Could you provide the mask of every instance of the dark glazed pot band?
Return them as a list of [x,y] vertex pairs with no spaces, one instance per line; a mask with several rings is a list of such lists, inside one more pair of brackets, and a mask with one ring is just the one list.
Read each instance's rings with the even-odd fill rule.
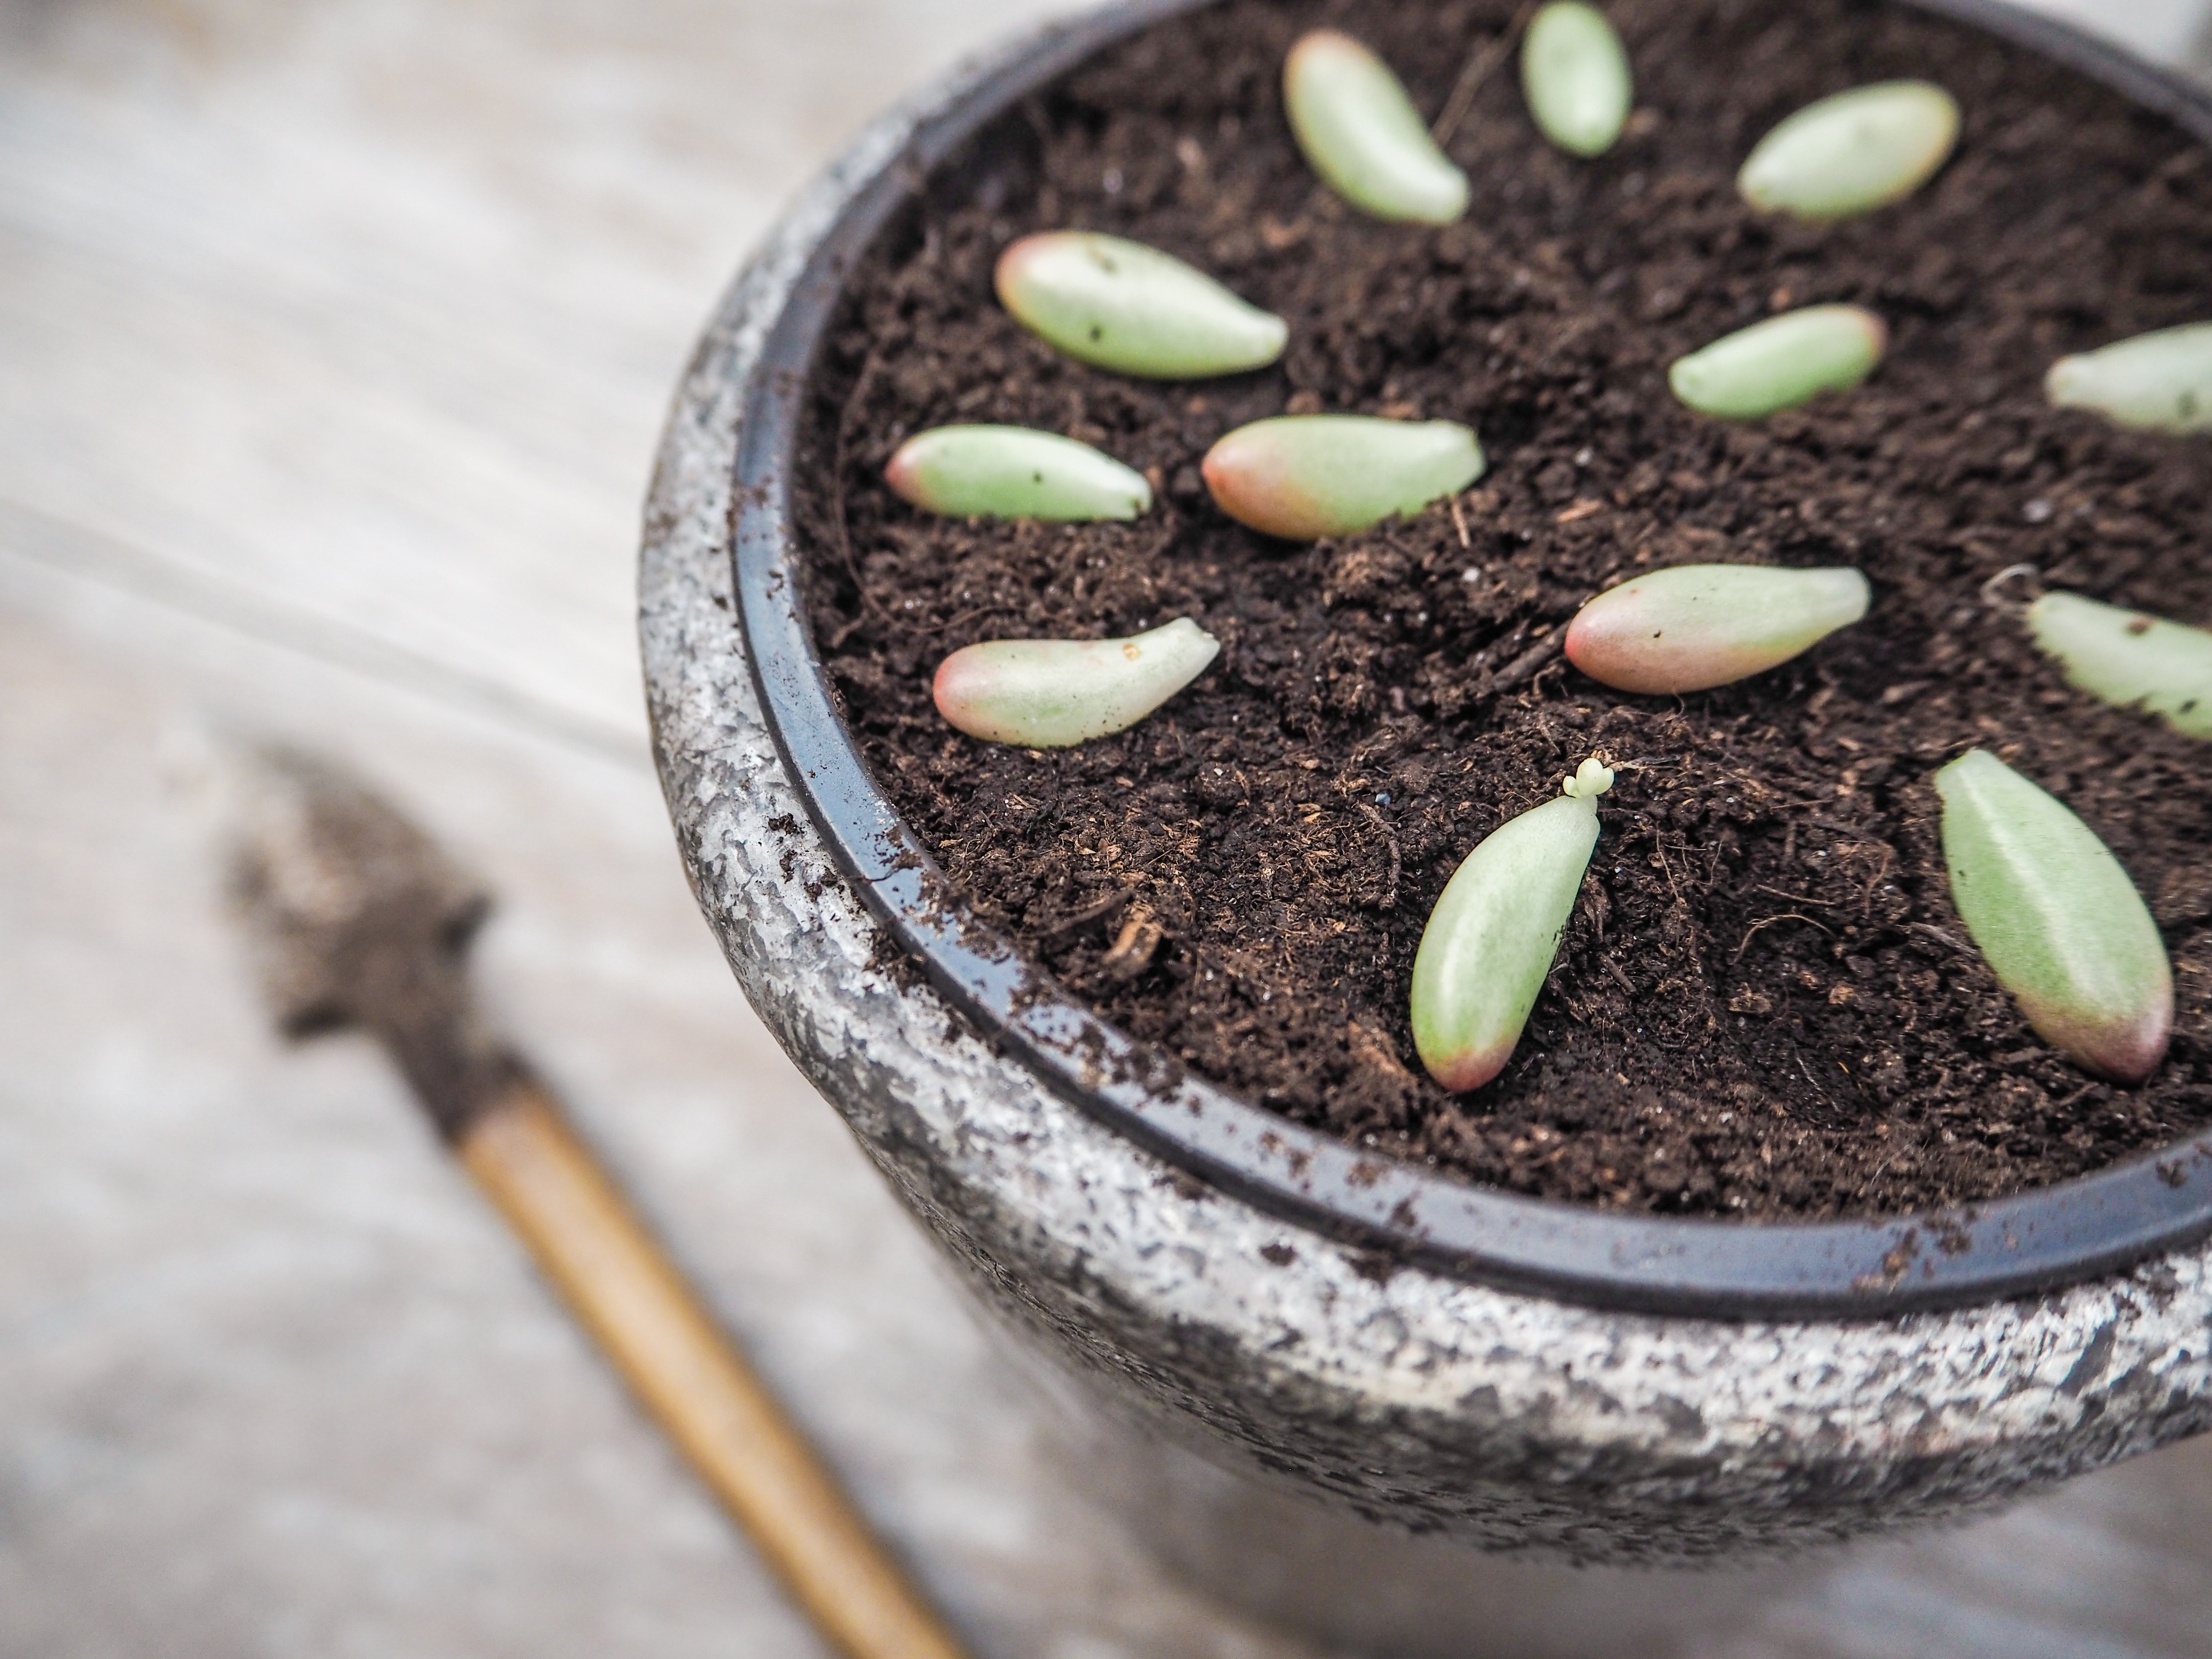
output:
[[[806,622],[792,558],[791,476],[809,375],[848,271],[931,174],[990,122],[1106,45],[1206,0],[1133,0],[1047,36],[961,108],[921,128],[902,155],[863,186],[805,270],[746,386],[736,476],[732,557],[747,655],[775,741],[817,827],[863,901],[975,1026],[1077,1106],[1198,1177],[1297,1223],[1474,1281],[1620,1310],[1705,1316],[1867,1318],[1992,1301],[2103,1275],[2212,1235],[2212,1136],[2054,1188],[1960,1211],[1899,1219],[1798,1224],[1662,1218],[1618,1214],[1474,1187],[1409,1164],[1361,1154],[1188,1075],[1092,1015],[951,896],[922,845],[876,787],[838,715]],[[2212,143],[2212,98],[2068,28],[1985,0],[1917,0],[1919,9],[1980,27],[2061,62]]]

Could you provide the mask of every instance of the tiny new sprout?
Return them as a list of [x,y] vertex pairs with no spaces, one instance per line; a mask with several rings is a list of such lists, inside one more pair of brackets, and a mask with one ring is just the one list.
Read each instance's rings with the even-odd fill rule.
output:
[[1923,81],[1899,81],[1862,87],[1820,100],[1785,118],[1759,143],[1738,174],[1739,192],[1755,208],[1818,222],[1854,216],[1894,203],[1911,195],[1940,169],[1956,142],[1961,117],[1956,100],[1942,87]]
[[946,657],[935,674],[932,694],[941,714],[956,728],[979,739],[1033,748],[1067,747],[1126,729],[1142,720],[1195,679],[1218,655],[1218,642],[1187,617],[1128,638],[1087,641],[1060,640],[1000,640],[968,646]]
[[1450,1092],[1471,1091],[1493,1079],[1507,1065],[1553,963],[1598,836],[1597,799],[1613,782],[1613,771],[1594,755],[1563,781],[1562,794],[1507,822],[1479,843],[1455,872],[1431,913],[1418,949],[1411,988],[1411,1019],[1418,1052],[1432,1079]]
[[2052,405],[2093,409],[2122,427],[2179,434],[2212,430],[2212,323],[2201,323],[2160,330],[2059,360],[2046,374],[2045,392]]
[[1138,377],[1194,380],[1263,368],[1280,356],[1288,336],[1284,320],[1244,301],[1218,282],[1170,255],[1125,239],[1095,233],[1052,232],[1026,236],[1006,247],[995,266],[995,288],[1003,306],[1022,324],[1061,351],[1086,363]]
[[1535,124],[1553,144],[1578,157],[1593,158],[1613,148],[1624,129],[1632,101],[1632,72],[1620,38],[1603,13],[1580,0],[1556,0],[1541,7],[1529,23],[1522,48],[1522,66],[1524,93]]
[[1394,514],[1409,514],[1464,489],[1481,476],[1486,464],[1475,434],[1464,425],[1444,421],[1407,422],[1351,416],[1294,416],[1265,419],[1237,428],[1219,440],[1203,459],[1201,472],[1215,501],[1227,514],[1266,534],[1298,541],[1356,533]]
[[2038,646],[2057,660],[2073,685],[2116,707],[2139,707],[2160,716],[2182,735],[2212,738],[2212,633],[2063,592],[2046,592],[2027,607],[2024,617]]
[[1150,508],[1152,491],[1143,476],[1089,446],[1054,434],[1004,425],[960,425],[926,430],[902,445],[885,469],[885,479],[901,497],[925,510],[951,516],[1077,521],[1133,519]]
[[2171,974],[2161,938],[2130,877],[2100,839],[2065,805],[1986,751],[1975,749],[1937,772],[1934,783],[1942,801],[1942,840],[1954,903],[1977,947],[2035,1031],[2086,1069],[2117,1083],[2137,1085],[2156,1070],[2168,1046],[2173,1005]]
[[1705,414],[1731,420],[1753,420],[1804,404],[1822,392],[1848,391],[1863,381],[1881,360],[1887,343],[1887,329],[1879,316],[1850,305],[1822,305],[1786,313],[1739,331],[1675,362],[1669,369],[1669,387],[1683,404]]
[[1802,653],[1828,635],[1864,617],[1871,595],[1866,578],[1854,568],[1793,569],[1746,565],[1700,564],[1668,568],[1632,579],[1589,600],[1571,623],[1564,641],[1565,654],[1584,674],[1617,690],[1642,694],[1679,694],[1723,685],[1766,671]]
[[1468,179],[1439,149],[1399,80],[1383,62],[1361,43],[1334,29],[1319,29],[1301,37],[1286,58],[1284,72],[1285,106],[1294,137],[1310,167],[1340,195],[1364,212],[1386,220],[1448,223],[1463,214],[1468,197]]

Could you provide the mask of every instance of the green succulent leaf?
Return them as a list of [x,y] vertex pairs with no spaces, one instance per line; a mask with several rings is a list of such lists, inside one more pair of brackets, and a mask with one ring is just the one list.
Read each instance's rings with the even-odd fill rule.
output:
[[1595,158],[1613,147],[1622,133],[1633,100],[1632,75],[1627,52],[1615,28],[1601,11],[1581,0],[1554,0],[1537,11],[1528,25],[1521,55],[1523,89],[1533,118],[1546,137],[1557,147],[1580,158]]
[[2094,409],[2122,427],[2179,434],[2212,430],[2212,323],[2199,323],[2154,331],[2057,361],[2046,375],[2046,394],[2055,406]]
[[2049,592],[2031,605],[2026,619],[2039,646],[2058,660],[2073,685],[2119,707],[2140,707],[2161,716],[2176,730],[2192,738],[2212,738],[2212,633],[2066,592]]
[[1474,1090],[1493,1079],[1507,1065],[1555,958],[1600,830],[1596,799],[1610,787],[1614,774],[1593,756],[1563,783],[1563,794],[1509,821],[1479,843],[1455,872],[1431,915],[1417,952],[1411,988],[1410,1014],[1417,1049],[1431,1078],[1453,1093]]
[[1700,412],[1729,420],[1750,421],[1802,404],[1823,392],[1848,391],[1862,383],[1878,364],[1887,346],[1887,328],[1875,314],[1853,305],[1822,305],[1793,311],[1751,325],[1674,362],[1669,370],[1669,386],[1681,403]]
[[1335,30],[1320,29],[1301,37],[1286,58],[1284,74],[1285,106],[1292,132],[1310,166],[1339,195],[1370,215],[1386,220],[1447,223],[1463,215],[1470,191],[1466,176],[1437,147],[1400,81],[1385,63],[1361,43]]
[[1288,336],[1283,319],[1244,301],[1214,279],[1164,252],[1125,239],[1097,233],[1063,231],[1028,235],[1006,247],[996,266],[995,286],[1001,302],[1018,320],[1060,351],[1086,363],[1136,377],[1197,380],[1266,367],[1280,356]]
[[1218,641],[1186,617],[1134,636],[1089,641],[1062,640],[999,640],[967,646],[945,659],[935,675],[932,693],[940,713],[954,727],[978,739],[1033,748],[1066,747],[1127,729],[1146,718],[1197,678],[1219,654]]
[[1150,508],[1153,499],[1145,477],[1088,445],[1057,434],[1012,426],[980,424],[937,428],[918,434],[901,446],[884,471],[887,480],[900,496],[925,510],[951,516],[1078,521],[1133,519]]
[[2139,1084],[2156,1070],[2166,1050],[2172,1018],[2172,981],[2161,937],[2130,877],[2102,841],[2067,806],[1986,751],[1974,750],[1940,770],[1934,781],[1942,801],[1942,838],[1954,903],[1978,948],[2035,1032],[2093,1073],[2124,1084]]
[[1955,145],[1960,125],[1960,107],[1948,91],[1926,81],[1899,81],[1861,87],[1820,100],[1785,118],[1759,142],[1739,173],[1738,187],[1746,200],[1760,210],[1782,211],[1804,220],[1826,221],[1854,216],[1898,202],[1915,192],[1940,169]]

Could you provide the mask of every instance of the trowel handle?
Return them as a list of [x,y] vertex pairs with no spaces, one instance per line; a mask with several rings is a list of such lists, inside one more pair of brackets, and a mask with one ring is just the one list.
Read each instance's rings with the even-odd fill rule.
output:
[[542,1087],[521,1079],[459,1133],[458,1152],[476,1181],[498,1206],[645,1407],[671,1436],[823,1632],[848,1659],[963,1659],[963,1650],[879,1541],[784,1410],[726,1338]]

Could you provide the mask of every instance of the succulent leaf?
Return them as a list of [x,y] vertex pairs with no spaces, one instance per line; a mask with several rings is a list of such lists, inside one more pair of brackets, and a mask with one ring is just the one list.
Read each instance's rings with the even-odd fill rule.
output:
[[1012,426],[979,424],[939,428],[917,434],[901,446],[885,469],[886,480],[899,495],[921,509],[951,516],[1077,521],[1133,519],[1150,508],[1152,491],[1143,476],[1094,448],[1058,434]]
[[1955,145],[1960,122],[1960,108],[1949,92],[1929,82],[1907,80],[1863,86],[1820,100],[1788,117],[1763,137],[1739,172],[1738,190],[1753,206],[1811,221],[1833,220],[1871,210],[1908,198],[1939,170]]
[[1644,694],[1680,694],[1723,685],[1765,672],[1804,652],[1827,635],[1864,617],[1871,596],[1866,577],[1850,567],[1796,569],[1745,565],[1697,564],[1663,568],[1632,578],[1589,600],[1571,621],[1564,641],[1565,653],[1581,672],[1616,690]]
[[1280,355],[1288,337],[1284,320],[1244,301],[1214,279],[1164,252],[1125,239],[1089,232],[1048,232],[1024,237],[1006,248],[996,265],[995,287],[1001,302],[1018,320],[1065,354],[1094,366],[1148,379],[1195,379],[1243,372],[1272,364]]
[[1529,23],[1522,48],[1523,91],[1536,125],[1553,145],[1579,157],[1593,158],[1607,151],[1619,141],[1632,103],[1632,76],[1626,51],[1617,32],[1602,12],[1580,0],[1555,0],[1540,9]]
[[2194,738],[2212,738],[2212,633],[2066,592],[2046,592],[2027,609],[2027,621],[2038,646],[2061,662],[2071,684],[2111,704],[2142,708],[2160,715],[2177,731]]
[[1752,420],[1804,404],[1822,392],[1847,391],[1861,384],[1878,364],[1887,343],[1887,327],[1878,316],[1856,306],[1822,305],[1783,313],[1732,333],[1675,362],[1669,369],[1669,387],[1682,403],[1700,412],[1729,420]]
[[1611,787],[1614,774],[1593,756],[1564,781],[1562,794],[1507,822],[1479,843],[1453,874],[1430,917],[1416,954],[1409,1010],[1417,1049],[1431,1078],[1450,1092],[1471,1091],[1493,1079],[1508,1063],[1550,969],[1599,834],[1596,799]]
[[2212,430],[2212,323],[2198,323],[2154,331],[2057,361],[2045,376],[2046,394],[2054,406],[2092,408],[2123,427],[2181,434]]
[[2092,1073],[2124,1084],[2141,1083],[2158,1067],[2168,1045],[2173,1007],[2171,975],[2162,939],[2130,876],[2099,837],[2065,805],[1985,750],[1974,750],[1938,771],[1934,781],[1943,804],[1942,837],[1954,901],[1977,947],[2036,1033]]
[[1066,747],[1126,729],[1144,720],[1198,677],[1219,653],[1218,641],[1186,617],[1134,636],[1091,641],[1060,640],[1000,640],[970,645],[951,653],[939,666],[933,686],[933,701],[949,724],[978,739],[1036,748]]
[[1264,533],[1297,541],[1352,534],[1395,514],[1408,514],[1465,488],[1481,476],[1486,464],[1476,435],[1468,427],[1445,421],[1404,422],[1356,416],[1293,416],[1265,419],[1236,429],[1220,439],[1207,453],[1200,469],[1215,501],[1227,514]]
[[1288,119],[1302,153],[1316,174],[1355,207],[1384,220],[1448,223],[1463,215],[1468,197],[1468,180],[1437,145],[1400,81],[1383,61],[1358,40],[1333,29],[1318,29],[1302,36],[1285,59],[1283,90]]

